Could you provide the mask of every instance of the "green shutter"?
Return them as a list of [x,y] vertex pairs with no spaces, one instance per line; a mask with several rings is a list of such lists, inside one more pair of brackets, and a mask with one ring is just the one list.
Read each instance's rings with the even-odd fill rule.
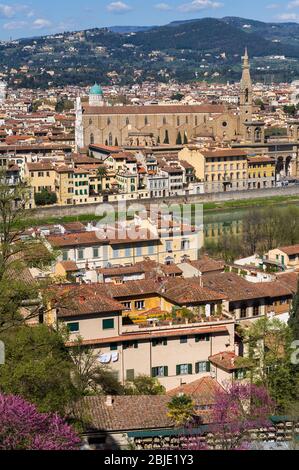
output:
[[188,364],[188,374],[190,374],[191,376],[192,372],[192,364]]
[[114,329],[114,319],[106,319],[104,320],[103,321],[103,329],[105,330],[110,329]]
[[168,377],[168,366],[165,366],[164,369],[164,376],[167,377]]
[[181,375],[181,370],[180,365],[177,365],[176,368],[176,375]]
[[195,366],[195,373],[198,374],[199,372],[199,363],[196,363]]
[[156,369],[157,368],[152,368],[152,377],[156,378],[155,377],[157,376]]
[[206,371],[209,372],[210,372],[211,368],[211,366],[210,362],[207,361],[206,366]]

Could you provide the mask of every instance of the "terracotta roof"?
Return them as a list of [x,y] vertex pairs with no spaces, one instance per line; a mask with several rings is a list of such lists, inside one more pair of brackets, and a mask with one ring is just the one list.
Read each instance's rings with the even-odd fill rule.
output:
[[[190,328],[169,329],[161,330],[145,331],[138,333],[128,333],[124,334],[114,337],[104,338],[100,338],[89,340],[83,340],[81,345],[100,345],[113,343],[117,343],[126,341],[147,340],[158,338],[165,338],[185,336],[191,336],[201,334],[211,334],[220,333],[228,335],[227,327],[223,325],[224,326],[196,327]],[[75,346],[75,342],[69,342],[65,344],[69,347]]]
[[90,115],[94,114],[105,115],[134,115],[167,114],[193,114],[210,113],[214,114],[218,113],[222,113],[225,111],[225,107],[220,105],[167,105],[159,106],[161,105],[139,106],[114,106],[92,107],[83,103],[84,114]]
[[83,416],[88,417],[88,426],[91,430],[108,431],[118,431],[139,430],[163,428],[173,427],[173,423],[168,416],[168,411],[167,404],[169,401],[169,397],[165,395],[159,395],[157,396],[116,396],[112,397],[112,406],[107,406],[107,397],[103,396],[91,397],[84,397],[81,402],[75,405],[75,413],[83,412]]
[[37,171],[53,171],[55,170],[53,166],[50,162],[48,163],[44,162],[40,162],[38,163],[27,163],[27,165],[28,171],[32,171],[30,172]]
[[250,164],[267,163],[271,164],[270,163],[274,165],[275,163],[275,159],[270,157],[264,156],[258,156],[256,157],[248,157],[248,161]]
[[278,251],[279,250],[283,252],[289,256],[295,255],[299,255],[299,244],[295,244],[297,245],[286,246],[282,247],[278,247]]
[[71,272],[78,271],[79,269],[75,262],[71,261],[64,261],[60,263],[62,265],[66,272]]
[[227,296],[230,301],[237,301],[248,300],[265,297],[265,292],[261,291],[257,285],[246,280],[234,273],[220,273],[212,276],[203,277],[203,283],[205,287],[212,289],[219,293],[222,293]]
[[242,368],[243,368],[243,366],[237,365],[237,360],[239,357],[234,352],[230,352],[226,351],[225,352],[221,352],[212,356],[209,357],[209,361],[218,367],[225,370],[230,371],[236,370]]
[[224,268],[224,262],[215,260],[205,255],[206,256],[202,256],[199,260],[193,261],[189,261],[189,262],[193,267],[197,269],[202,273],[207,273],[217,271],[222,271]]
[[248,152],[244,150],[240,149],[217,149],[219,150],[209,151],[202,151],[201,153],[206,157],[226,157],[243,156],[247,156]]
[[57,288],[53,293],[54,300],[59,294],[59,289],[61,293],[67,292],[69,295],[70,301],[65,303],[65,305],[57,307],[57,314],[58,318],[72,317],[102,313],[109,313],[123,311],[123,305],[112,298],[104,295],[96,291],[86,290],[84,285],[80,286],[73,286],[69,289]]
[[63,235],[51,235],[46,237],[49,243],[54,247],[66,247],[75,246],[96,245],[103,244],[106,240],[101,238],[101,233],[98,234],[94,231],[89,232],[85,232],[75,233],[70,233]]
[[176,396],[180,394],[185,394],[191,396],[195,400],[197,404],[208,405],[213,405],[216,401],[215,396],[220,392],[224,390],[219,383],[214,379],[210,377],[203,377],[188,384],[181,385],[181,386],[171,390],[166,394],[169,396]]

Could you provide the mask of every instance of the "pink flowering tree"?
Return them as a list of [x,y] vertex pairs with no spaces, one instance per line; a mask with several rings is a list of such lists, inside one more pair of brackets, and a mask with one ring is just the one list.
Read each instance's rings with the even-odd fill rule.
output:
[[215,397],[215,402],[210,412],[205,415],[205,421],[209,422],[206,438],[203,435],[199,436],[194,430],[203,423],[201,416],[194,411],[194,417],[185,428],[184,436],[181,436],[181,447],[190,450],[208,450],[212,449],[227,450],[245,450],[250,448],[251,436],[251,431],[261,428],[266,428],[272,425],[269,419],[275,408],[274,403],[271,399],[266,388],[246,383],[234,382],[236,383],[227,385],[225,389],[220,390]]
[[75,450],[80,448],[80,439],[74,430],[58,415],[49,413],[45,414],[38,412],[37,408],[22,398],[17,396],[0,394],[0,450]]
[[266,388],[252,384],[236,382],[217,394],[216,401],[211,414],[212,430],[217,447],[223,450],[239,450],[248,448],[251,440],[250,431],[271,426],[269,417],[274,410],[274,403],[270,397]]

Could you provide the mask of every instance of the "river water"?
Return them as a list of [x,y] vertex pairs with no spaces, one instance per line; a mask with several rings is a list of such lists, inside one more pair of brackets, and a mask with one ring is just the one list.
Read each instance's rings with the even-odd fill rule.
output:
[[[203,217],[204,227],[205,242],[215,241],[225,233],[241,234],[243,230],[243,221],[246,215],[254,209],[249,207],[248,208],[225,210],[218,210],[214,212],[210,211],[205,212]],[[290,207],[295,205],[295,206],[299,207],[299,202],[288,204],[279,204],[266,206],[270,212],[275,206],[275,208],[281,208],[282,210],[286,210]],[[255,211],[264,211],[263,206],[254,208]]]

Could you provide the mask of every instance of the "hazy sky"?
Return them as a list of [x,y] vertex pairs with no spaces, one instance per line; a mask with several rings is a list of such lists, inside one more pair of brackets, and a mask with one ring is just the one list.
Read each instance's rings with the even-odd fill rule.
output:
[[30,0],[22,2],[22,0],[0,0],[0,39],[5,39],[48,34],[60,31],[66,31],[97,27],[117,25],[152,25],[165,24],[174,20],[207,17],[239,16],[269,21],[299,21],[299,0],[281,0],[276,2],[269,0]]

